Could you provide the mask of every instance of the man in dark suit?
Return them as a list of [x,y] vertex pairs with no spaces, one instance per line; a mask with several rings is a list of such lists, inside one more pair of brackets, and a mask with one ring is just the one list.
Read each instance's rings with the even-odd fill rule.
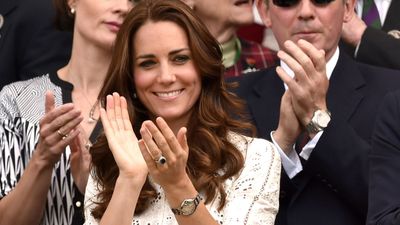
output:
[[372,26],[367,26],[365,22],[360,18],[362,14],[362,0],[358,0],[359,4],[357,11],[359,15],[354,15],[351,20],[343,24],[343,30],[342,37],[344,42],[349,45],[348,52],[358,61],[373,65],[396,69],[400,69],[400,1],[396,0],[375,1],[377,7],[381,25],[381,27],[376,28]]
[[72,32],[64,32],[56,30],[54,23],[55,10],[52,4],[52,0],[0,0],[0,89],[5,85],[12,82],[38,76],[61,67],[67,63],[70,55],[72,40]]
[[[356,225],[365,224],[368,204],[368,153],[370,149],[370,139],[378,105],[386,93],[400,86],[400,72],[357,63],[338,50],[338,43],[341,35],[342,23],[351,19],[355,0],[331,1],[307,0],[292,1],[284,0],[259,0],[256,5],[265,24],[272,29],[280,47],[278,56],[281,60],[280,66],[238,78],[240,87],[235,91],[247,101],[249,112],[260,136],[272,140],[279,145],[284,172],[282,176],[281,185],[280,208],[275,222],[279,225]],[[297,152],[293,146],[297,139]],[[286,139],[273,140],[279,136]],[[307,144],[303,147],[299,140]]]
[[373,147],[370,156],[370,175],[369,204],[367,225],[395,225],[400,224],[400,178],[399,180],[400,163],[400,90],[387,95],[382,103],[382,107],[379,113],[373,136]]

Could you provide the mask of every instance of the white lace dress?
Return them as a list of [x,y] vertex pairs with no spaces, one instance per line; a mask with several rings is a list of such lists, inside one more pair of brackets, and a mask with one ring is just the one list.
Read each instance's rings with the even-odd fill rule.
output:
[[[217,210],[220,200],[220,196],[218,196],[210,203],[206,205],[211,214],[219,224],[229,224],[273,225],[279,206],[279,189],[281,165],[280,158],[273,144],[263,139],[254,138],[250,138],[235,134],[231,134],[229,137],[232,143],[234,143],[242,153],[245,159],[245,163],[244,167],[238,175],[227,180],[224,185],[227,195],[227,199],[225,207],[220,211]],[[176,225],[178,224],[165,197],[163,190],[159,185],[153,183],[158,195],[156,199],[152,201],[149,208],[140,215],[132,217],[132,225]],[[97,186],[92,177],[90,177],[87,186],[85,198],[85,209],[86,225],[94,225],[100,222],[93,218],[91,214],[98,191]]]

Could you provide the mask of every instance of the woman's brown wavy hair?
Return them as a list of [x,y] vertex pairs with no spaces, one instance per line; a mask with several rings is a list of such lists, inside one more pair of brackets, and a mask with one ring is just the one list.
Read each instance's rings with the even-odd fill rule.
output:
[[68,4],[68,0],[53,0],[52,2],[56,13],[54,22],[57,29],[65,31],[73,31],[74,23],[74,15],[70,12],[70,8]]
[[[140,138],[139,130],[143,121],[149,118],[149,113],[140,100],[135,97],[134,76],[134,45],[133,40],[138,29],[148,22],[170,21],[181,27],[187,35],[192,56],[196,69],[201,76],[202,88],[199,98],[195,104],[193,112],[187,126],[187,138],[190,151],[186,170],[196,189],[205,193],[205,203],[212,201],[218,191],[221,195],[221,203],[218,209],[222,209],[226,202],[226,193],[223,187],[223,183],[226,179],[235,175],[241,170],[244,164],[244,158],[237,148],[227,138],[229,131],[245,134],[253,134],[253,127],[245,120],[244,105],[236,96],[227,90],[227,85],[223,79],[224,69],[222,62],[222,53],[217,42],[188,6],[179,0],[146,0],[138,4],[127,16],[117,36],[112,60],[104,86],[100,94],[100,100],[104,102],[107,95],[116,92],[126,97],[128,104],[128,110],[136,135]],[[93,175],[98,184],[100,191],[96,205],[91,214],[98,219],[102,217],[111,199],[119,170],[103,134],[91,150]],[[141,191],[136,208],[135,215],[143,212],[148,206],[150,201],[156,197],[156,192],[147,180]],[[218,170],[224,173],[218,174]]]

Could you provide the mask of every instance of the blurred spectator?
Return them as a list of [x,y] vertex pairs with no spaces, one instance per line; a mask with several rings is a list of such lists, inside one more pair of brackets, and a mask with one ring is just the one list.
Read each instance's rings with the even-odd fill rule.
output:
[[238,37],[236,33],[239,27],[250,25],[254,23],[253,6],[252,1],[208,0],[181,0],[189,5],[205,24],[211,33],[218,41],[221,44],[223,53],[224,61],[223,63],[226,69],[225,77],[239,76],[242,74],[273,66],[277,63],[276,53],[258,43],[252,41],[248,41]]
[[348,45],[347,51],[358,61],[374,65],[396,69],[400,69],[400,13],[400,1],[390,0],[375,0],[371,2],[371,7],[363,7],[367,5],[362,0],[358,0],[356,6],[357,15],[354,14],[351,20],[343,24],[342,40]]
[[56,30],[54,23],[55,11],[51,0],[0,0],[0,89],[7,84],[15,81],[27,79],[47,73],[63,66],[67,63],[70,56],[72,39],[72,32],[64,32]]

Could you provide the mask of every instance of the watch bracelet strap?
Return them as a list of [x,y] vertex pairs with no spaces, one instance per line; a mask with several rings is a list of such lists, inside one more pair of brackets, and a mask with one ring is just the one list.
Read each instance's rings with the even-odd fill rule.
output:
[[[195,211],[197,208],[197,207],[202,199],[199,193],[198,193],[194,199]],[[172,212],[176,215],[183,215],[182,210],[181,212],[181,208],[175,208],[171,208]],[[186,199],[182,201],[181,206],[182,207],[183,202],[186,200]]]
[[310,121],[305,127],[306,131],[309,133],[317,133],[323,129],[318,129],[316,125],[315,125],[313,121]]

